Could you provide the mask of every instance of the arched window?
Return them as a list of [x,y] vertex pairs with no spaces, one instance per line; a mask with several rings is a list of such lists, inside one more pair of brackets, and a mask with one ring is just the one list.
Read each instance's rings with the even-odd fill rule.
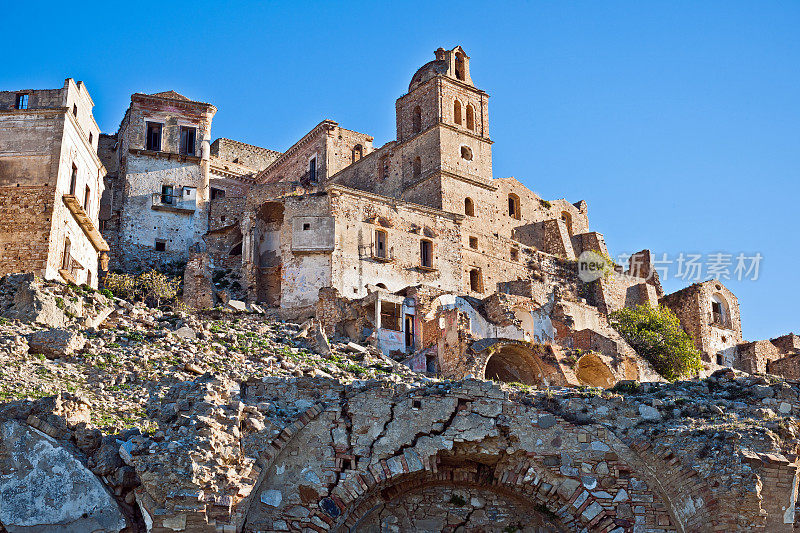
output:
[[714,294],[712,297],[712,324],[726,328],[731,328],[730,314],[728,305],[725,299],[719,294]]
[[519,220],[521,216],[520,211],[520,200],[518,195],[512,193],[508,195],[508,212],[509,216],[518,220]]
[[413,133],[418,133],[422,130],[422,125],[421,108],[418,106],[414,108],[412,120],[412,125]]
[[472,105],[468,104],[466,108],[466,127],[471,130],[475,130],[475,124],[474,109]]
[[420,178],[421,174],[421,161],[420,157],[416,157],[413,162],[412,167],[413,178],[415,179],[415,180]]
[[470,270],[469,274],[470,284],[470,289],[474,292],[483,293],[483,288],[482,275],[480,269],[475,268]]
[[464,211],[465,215],[470,216],[475,216],[474,213],[474,203],[472,199],[468,197],[466,197],[464,203],[465,204]]
[[565,211],[561,213],[561,220],[563,220],[564,221],[568,231],[568,235],[573,236],[573,232],[572,219],[571,215],[567,212]]
[[465,81],[465,64],[464,57],[462,53],[458,52],[455,58],[455,71],[457,80]]
[[471,148],[470,148],[466,146],[461,146],[461,157],[467,161],[471,161],[473,158],[473,154]]
[[354,163],[360,160],[363,156],[363,149],[362,145],[358,144],[353,148],[352,157],[352,162]]
[[462,124],[462,110],[460,101],[456,99],[455,101],[454,99],[454,123],[460,125]]

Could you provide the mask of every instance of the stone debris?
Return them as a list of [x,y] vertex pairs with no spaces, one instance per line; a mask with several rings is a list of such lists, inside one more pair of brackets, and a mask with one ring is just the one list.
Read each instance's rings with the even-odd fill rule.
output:
[[55,359],[68,356],[80,350],[84,347],[86,341],[84,336],[79,332],[69,330],[53,328],[52,329],[37,331],[26,336],[29,347],[29,353],[34,354],[43,354],[49,359]]
[[125,517],[106,486],[60,443],[53,438],[25,424],[11,419],[0,424],[0,480],[0,522],[9,533],[53,532],[80,533],[90,531],[118,532],[126,527]]
[[[447,381],[417,373],[378,350],[326,332],[316,320],[297,325],[260,314],[211,310],[192,314],[159,310],[117,299],[114,311],[98,329],[73,323],[58,329],[85,338],[82,348],[52,360],[30,352],[27,339],[50,335],[53,329],[17,320],[0,321],[0,424],[36,435],[81,467],[90,486],[100,486],[107,496],[92,514],[74,523],[104,531],[144,531],[147,525],[167,531],[234,531],[246,524],[245,532],[325,530],[360,522],[395,531],[464,526],[465,530],[533,524],[554,530],[633,530],[635,523],[670,532],[677,519],[701,529],[710,523],[726,531],[747,531],[754,522],[772,531],[783,522],[791,486],[778,481],[797,472],[799,385],[724,368],[705,379],[672,383],[620,381],[612,389],[505,385],[479,380]],[[9,532],[20,519],[15,502],[0,521]],[[369,511],[371,498],[376,494],[394,495],[381,511]],[[52,531],[81,513],[64,518],[44,514]],[[512,500],[492,488],[498,483],[516,495]],[[17,467],[4,466],[2,471],[29,475]],[[67,503],[71,493],[67,489],[59,497]],[[0,451],[0,465],[11,461]],[[324,338],[330,352],[319,350]]]

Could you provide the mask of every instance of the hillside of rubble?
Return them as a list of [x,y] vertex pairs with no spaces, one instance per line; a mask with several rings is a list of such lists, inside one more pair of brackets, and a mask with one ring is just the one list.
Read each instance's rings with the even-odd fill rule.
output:
[[[521,510],[495,495],[487,500],[504,512],[496,516],[483,511],[489,488],[468,489],[456,482],[465,470],[491,468],[500,483],[522,483],[526,468],[535,484],[539,514],[525,518],[553,530],[632,531],[636,523],[671,532],[701,516],[727,524],[725,531],[746,530],[754,523],[794,523],[794,499],[784,497],[785,476],[797,471],[800,389],[796,383],[726,369],[706,379],[660,383],[621,382],[609,390],[587,387],[532,387],[475,380],[439,380],[414,372],[375,349],[325,334],[314,320],[299,324],[281,321],[260,308],[234,305],[200,312],[152,308],[77,286],[43,281],[30,275],[13,275],[0,280],[0,531],[140,531],[290,531],[336,529],[354,521],[403,530],[417,528],[432,516],[457,516],[435,524],[441,530],[482,530],[499,520],[512,530]],[[452,486],[435,509],[402,500],[378,514],[360,512],[372,487],[385,496],[395,468],[401,482],[427,485],[425,471],[451,472]],[[57,459],[69,475],[60,478],[41,464]],[[691,496],[681,512],[677,503],[685,492]],[[359,488],[346,488],[351,479],[359,479]],[[522,456],[537,464],[516,464]],[[502,467],[523,474],[501,474]],[[32,513],[29,502],[44,506]]]

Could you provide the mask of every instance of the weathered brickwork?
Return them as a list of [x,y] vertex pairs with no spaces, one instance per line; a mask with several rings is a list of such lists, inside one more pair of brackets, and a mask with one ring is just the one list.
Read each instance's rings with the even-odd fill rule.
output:
[[[136,494],[144,513],[153,521],[153,531],[248,531],[446,531],[497,526],[553,532],[793,531],[797,468],[789,441],[759,438],[763,430],[747,416],[759,408],[760,401],[740,401],[735,411],[741,428],[737,451],[722,442],[713,444],[692,429],[708,391],[760,387],[751,379],[717,374],[702,384],[656,385],[632,394],[585,397],[571,390],[517,392],[479,381],[410,386],[367,381],[345,386],[335,380],[268,378],[241,383],[240,397],[229,396],[230,384],[204,380],[172,390],[161,401],[162,407],[180,402],[187,416],[206,412],[204,431],[221,437],[209,440],[191,440],[191,449],[180,448],[177,461],[165,461],[168,441],[135,446],[131,462],[144,476]],[[800,408],[794,387],[778,383],[769,388],[792,413]],[[191,453],[194,449],[210,453],[230,452],[225,463],[197,469],[203,453]],[[278,425],[264,414],[284,406],[291,413],[288,421]],[[172,435],[180,424],[163,415],[162,429]],[[191,481],[180,477],[181,470],[198,469]],[[242,432],[223,433],[232,426],[241,426]],[[678,413],[662,418],[671,409]]]
[[693,339],[706,360],[711,362],[718,352],[734,347],[742,341],[741,322],[739,311],[738,300],[732,292],[719,282],[714,280],[695,284],[662,298],[661,302],[673,310],[680,320],[685,330]]
[[67,79],[62,89],[8,91],[0,92],[0,215],[4,219],[0,229],[0,274],[29,271],[46,278],[97,285],[99,255],[108,252],[108,246],[98,231],[99,200],[103,192],[105,170],[97,154],[99,129],[92,115],[93,103],[83,83]]

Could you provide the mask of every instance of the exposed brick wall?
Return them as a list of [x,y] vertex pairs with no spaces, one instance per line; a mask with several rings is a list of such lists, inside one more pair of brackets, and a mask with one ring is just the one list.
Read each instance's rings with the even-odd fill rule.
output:
[[55,194],[55,187],[0,187],[0,211],[4,220],[0,227],[0,274],[23,272],[33,272],[44,277],[48,260],[50,235]]
[[244,165],[259,171],[263,170],[273,163],[281,154],[280,152],[248,144],[242,142],[224,138],[217,138],[210,146],[210,154],[224,160]]

